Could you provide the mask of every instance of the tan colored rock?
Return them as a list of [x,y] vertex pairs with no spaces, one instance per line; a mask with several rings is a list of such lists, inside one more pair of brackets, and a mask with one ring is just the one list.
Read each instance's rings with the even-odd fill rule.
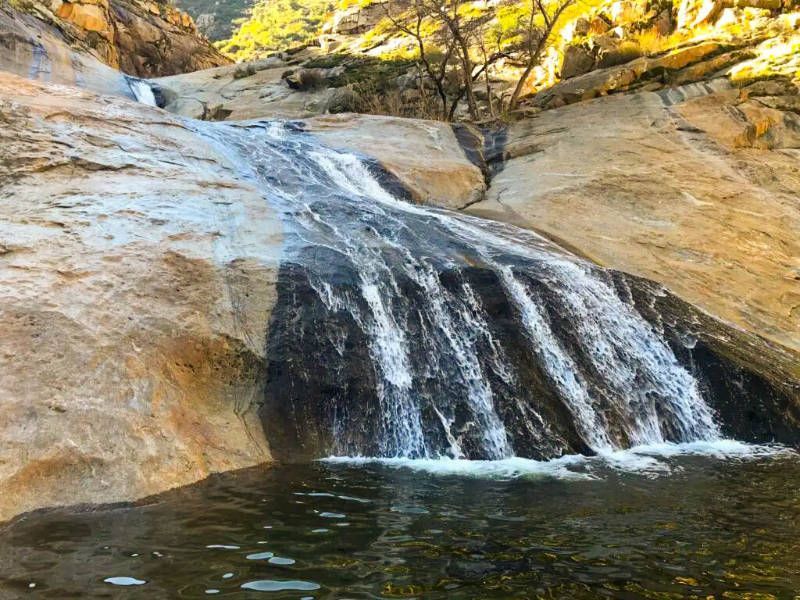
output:
[[[302,91],[296,91],[290,88],[283,76],[292,65],[286,60],[278,56],[242,65],[234,65],[157,79],[155,83],[165,89],[168,98],[167,111],[195,118],[209,119],[216,108],[220,117],[232,120],[244,120],[264,117],[285,118],[303,118],[324,113],[336,90],[324,88]],[[291,59],[293,64],[316,55],[319,51],[315,49],[309,49]]]
[[[486,181],[480,169],[467,158],[449,124],[433,121],[351,114],[324,115],[328,108],[347,108],[347,89],[331,89],[293,90],[283,77],[289,66],[284,58],[276,57],[235,67],[227,67],[155,80],[169,100],[166,109],[182,115],[213,120],[238,120],[268,118],[305,119],[305,126],[330,147],[352,150],[376,159],[405,186],[415,201],[461,208],[482,199]],[[314,54],[312,50],[292,59],[303,60]]]
[[15,11],[6,11],[0,5],[0,36],[4,41],[4,47],[0,55],[0,70],[10,72],[25,77],[47,82],[79,86],[100,93],[122,96],[131,94],[130,86],[122,74],[103,63],[96,54],[70,48],[61,35],[43,22],[20,14]]
[[[17,45],[19,30],[37,28],[30,16],[37,18],[50,39],[60,39],[59,49],[55,56],[34,55],[37,60],[53,61],[75,51],[92,56],[109,66],[140,77],[150,77],[187,72],[229,64],[230,60],[223,56],[206,40],[200,37],[190,17],[172,7],[163,14],[157,3],[141,3],[135,0],[98,0],[31,0],[13,5],[6,3],[0,4],[0,35]],[[28,65],[32,72],[35,65]]]
[[605,19],[600,16],[596,16],[591,20],[588,32],[588,34],[593,35],[598,35],[606,33],[610,29],[610,25]]
[[[509,131],[503,151],[511,157],[493,179],[486,201],[470,207],[468,212],[535,229],[603,265],[659,281],[685,300],[747,331],[769,338],[798,354],[795,371],[800,378],[800,162],[796,143],[763,143],[777,118],[770,108],[757,109],[754,100],[741,104],[739,92],[721,84],[692,86],[660,94],[646,92],[612,96],[540,113],[536,118],[516,124]],[[740,144],[736,137],[748,127],[756,129],[756,143]]]
[[695,45],[677,49],[669,52],[663,56],[657,57],[649,60],[647,66],[649,70],[660,68],[671,70],[678,70],[699,62],[715,54],[719,53],[722,49],[722,45],[714,41],[708,41],[699,43]]
[[616,25],[622,25],[640,21],[644,18],[645,14],[646,3],[633,0],[617,0],[611,4],[608,10],[612,21]]
[[[774,106],[769,106],[769,100],[754,98],[741,101],[737,90],[733,90],[726,95],[721,94],[695,99],[680,105],[677,110],[691,125],[703,130],[708,137],[727,149],[752,148],[765,150],[782,149],[793,149],[800,150],[800,115],[788,109],[800,104],[798,96],[789,96],[785,102],[773,101]],[[782,105],[787,109],[781,110]]]
[[305,121],[306,128],[328,146],[355,152],[378,160],[384,168],[398,179],[411,194],[414,201],[459,209],[482,200],[486,185],[482,171],[467,158],[449,124],[440,122],[368,115],[344,114],[320,116]]
[[100,4],[64,2],[55,14],[60,18],[69,21],[78,27],[87,31],[97,33],[108,40],[113,40],[113,27],[110,22],[110,16],[108,12],[108,5],[104,6]]
[[574,21],[571,26],[572,33],[572,37],[581,36],[585,36],[589,33],[591,25],[589,20],[585,17],[580,17]]
[[244,467],[269,460],[270,452],[254,410],[262,392],[267,332],[283,228],[258,191],[234,178],[227,162],[178,120],[161,111],[120,99],[39,83],[0,72],[0,383],[0,520],[42,506],[131,500],[195,481],[217,471]]
[[[595,70],[559,83],[535,95],[532,100],[533,105],[544,108],[552,108],[587,100],[613,93],[627,90],[635,84],[640,84],[650,78],[655,77],[663,81],[663,73],[673,73],[678,77],[685,68],[707,62],[704,67],[696,66],[694,76],[700,80],[720,67],[712,60],[724,49],[720,43],[713,41],[707,41],[675,49],[660,56],[650,57],[642,57],[627,61],[620,65],[608,68]],[[609,37],[609,53],[615,48]],[[615,53],[613,60],[621,60]]]
[[584,45],[570,45],[565,48],[561,68],[561,79],[566,80],[584,74],[592,70],[595,65],[595,55]]
[[653,24],[653,29],[658,36],[667,37],[673,30],[672,10],[666,9],[659,13],[656,17]]

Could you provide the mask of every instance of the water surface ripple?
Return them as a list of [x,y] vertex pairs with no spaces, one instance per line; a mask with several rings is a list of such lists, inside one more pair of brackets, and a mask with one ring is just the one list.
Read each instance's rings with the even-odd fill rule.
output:
[[620,468],[622,457],[579,461],[562,467],[585,477],[565,477],[558,470],[522,473],[499,470],[484,476],[455,475],[396,464],[331,462],[258,468],[215,476],[202,483],[162,495],[134,507],[110,507],[87,512],[59,510],[24,516],[0,529],[0,598],[246,598],[707,598],[793,598],[800,588],[800,462],[790,455],[758,453],[722,458],[700,454],[651,450]]

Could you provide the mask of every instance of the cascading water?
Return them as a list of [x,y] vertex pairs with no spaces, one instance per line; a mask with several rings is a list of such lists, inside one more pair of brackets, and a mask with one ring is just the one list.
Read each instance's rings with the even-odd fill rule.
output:
[[150,84],[143,80],[130,77],[126,77],[127,82],[132,94],[137,102],[150,106],[157,107],[157,102],[153,90]]
[[197,130],[227,153],[240,176],[250,179],[285,218],[287,238],[279,292],[285,306],[271,336],[272,371],[266,421],[293,413],[298,439],[315,438],[315,452],[416,458],[455,457],[501,459],[516,455],[549,458],[570,452],[602,451],[667,441],[683,442],[714,439],[720,432],[694,378],[681,366],[668,345],[616,287],[607,273],[570,255],[531,232],[398,200],[380,183],[378,170],[355,155],[323,148],[294,124],[196,124]]

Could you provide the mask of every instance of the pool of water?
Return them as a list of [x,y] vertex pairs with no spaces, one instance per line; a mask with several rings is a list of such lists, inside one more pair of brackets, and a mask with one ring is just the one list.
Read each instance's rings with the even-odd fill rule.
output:
[[726,458],[684,452],[644,451],[588,460],[570,458],[546,465],[520,461],[503,466],[343,460],[259,468],[215,476],[199,484],[151,498],[135,506],[101,508],[91,511],[57,510],[25,516],[0,528],[0,598],[200,598],[211,596],[238,598],[707,598],[795,598],[800,588],[800,461],[790,453],[731,454]]

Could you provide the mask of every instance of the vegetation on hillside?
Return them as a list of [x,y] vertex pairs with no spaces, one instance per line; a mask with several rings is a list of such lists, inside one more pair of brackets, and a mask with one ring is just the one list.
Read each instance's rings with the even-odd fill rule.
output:
[[238,27],[252,5],[253,0],[174,0],[175,5],[190,14],[203,34],[211,41],[219,41],[229,38]]
[[487,121],[551,107],[541,91],[597,70],[630,65],[624,75],[607,81],[595,77],[593,90],[583,89],[579,79],[552,103],[570,102],[639,87],[691,81],[726,73],[734,83],[777,77],[798,80],[800,54],[797,43],[800,17],[791,0],[785,0],[779,9],[773,0],[739,0],[748,6],[730,8],[728,0],[261,0],[233,38],[219,47],[237,61],[251,60],[302,45],[320,45],[305,52],[300,69],[286,81],[295,89],[336,88],[330,112],[352,111],[453,120]]
[[237,61],[256,59],[273,52],[314,42],[319,35],[323,24],[335,7],[334,0],[259,0],[252,8],[250,16],[241,23],[238,29],[230,39],[217,45],[220,50]]
[[[507,0],[496,3],[477,3],[465,0],[412,0],[410,4],[389,0],[386,5],[386,18],[396,32],[406,35],[412,40],[416,59],[420,67],[420,79],[431,82],[441,119],[452,120],[461,100],[465,101],[469,117],[476,121],[482,116],[478,107],[478,86],[484,86],[489,118],[497,117],[498,110],[515,109],[530,74],[539,63],[564,12],[573,0]],[[499,62],[512,59],[520,70],[513,89],[506,99],[493,100],[492,81]]]

